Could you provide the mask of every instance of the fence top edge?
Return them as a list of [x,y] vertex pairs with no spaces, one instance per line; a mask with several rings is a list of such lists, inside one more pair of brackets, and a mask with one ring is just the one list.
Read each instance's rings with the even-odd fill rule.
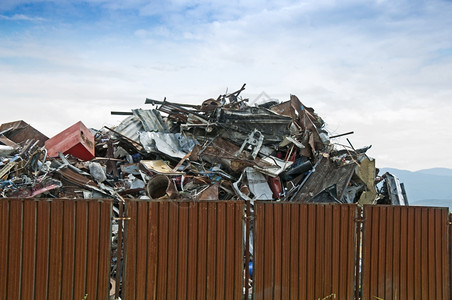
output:
[[45,202],[55,202],[59,201],[66,202],[113,202],[114,200],[115,199],[104,198],[88,199],[78,198],[74,199],[70,198],[0,198],[0,201],[9,201],[7,202],[16,201],[24,201]]
[[407,205],[409,206],[401,205],[402,206],[396,205],[380,205],[382,204],[376,205],[368,204],[364,204],[363,207],[366,208],[386,208],[391,207],[403,209],[407,209],[420,210],[424,209],[439,210],[445,210],[449,212],[449,208],[448,207],[430,206],[423,206]]
[[124,199],[127,204],[127,202],[131,202],[162,203],[168,203],[166,202],[175,203],[244,203],[247,201],[243,200],[202,200],[182,199],[137,199],[128,198]]

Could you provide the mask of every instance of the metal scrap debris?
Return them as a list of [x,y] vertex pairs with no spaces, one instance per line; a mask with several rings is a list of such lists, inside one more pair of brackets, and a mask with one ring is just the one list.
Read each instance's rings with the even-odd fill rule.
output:
[[[126,117],[118,126],[88,129],[82,122],[78,122],[50,139],[23,121],[0,124],[0,190],[2,197],[26,197],[111,198],[119,200],[123,197],[130,198],[216,200],[242,199],[247,201],[266,200],[301,202],[324,202],[404,205],[408,203],[403,185],[391,174],[379,176],[373,159],[368,157],[366,153],[371,146],[355,149],[348,138],[349,147],[334,142],[340,136],[353,134],[353,132],[331,135],[326,128],[325,123],[312,107],[305,106],[294,94],[286,101],[272,100],[252,106],[241,94],[245,88],[245,83],[239,90],[192,104],[146,99],[147,108],[132,109],[127,112],[111,112]],[[377,188],[378,181],[383,181],[383,188]]]

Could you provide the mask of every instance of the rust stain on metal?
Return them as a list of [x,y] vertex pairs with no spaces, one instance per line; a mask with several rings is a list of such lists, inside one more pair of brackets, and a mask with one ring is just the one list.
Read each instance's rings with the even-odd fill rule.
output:
[[450,299],[448,271],[447,263],[448,259],[447,234],[447,226],[448,212],[447,208],[439,208],[388,206],[364,206],[364,214],[365,218],[363,235],[364,235],[363,247],[364,251],[362,266],[363,270],[362,299],[374,299],[378,297],[385,299],[413,299],[417,298],[428,299]]
[[[127,241],[125,251],[125,259],[126,273],[124,279],[124,292],[123,297],[130,298],[152,299],[157,298],[173,299],[186,297],[194,299],[242,299],[243,255],[243,222],[242,218],[244,202],[240,201],[196,201],[138,201],[132,200],[127,202],[128,210],[128,217],[132,218],[127,223]],[[147,240],[139,241],[147,234]],[[146,268],[141,268],[138,264],[142,264]],[[146,229],[140,229],[143,225]]]
[[325,296],[335,294],[340,299],[353,299],[354,295],[355,237],[355,227],[354,222],[356,209],[356,205],[315,205],[295,203],[281,203],[257,201],[255,207],[254,281],[255,299],[321,299]]

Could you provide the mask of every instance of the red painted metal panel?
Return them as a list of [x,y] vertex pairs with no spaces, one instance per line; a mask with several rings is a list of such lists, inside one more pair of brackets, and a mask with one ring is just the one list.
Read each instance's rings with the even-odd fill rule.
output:
[[58,157],[58,152],[62,152],[64,154],[70,154],[85,161],[90,160],[95,157],[95,152],[94,137],[88,128],[81,122],[77,122],[77,123],[73,125],[51,138],[46,141],[45,144],[49,157]]

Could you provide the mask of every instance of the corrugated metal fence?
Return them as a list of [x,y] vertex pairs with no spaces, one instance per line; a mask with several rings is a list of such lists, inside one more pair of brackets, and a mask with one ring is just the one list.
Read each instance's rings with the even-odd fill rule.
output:
[[353,299],[354,295],[355,237],[355,225],[356,205],[313,205],[305,204],[256,202],[255,207],[255,278],[255,299],[323,299],[329,296],[333,299]]
[[243,217],[244,201],[219,201],[199,202],[165,201],[154,202],[146,201],[127,201],[127,211],[129,220],[126,226],[124,290],[123,294],[124,299],[241,299],[243,291]]
[[111,201],[61,200],[44,200],[0,199],[0,299],[82,299],[87,295],[88,299],[105,299],[109,289],[110,254],[110,237]]
[[[124,270],[117,276],[122,299],[242,299],[250,290],[253,299],[386,299],[450,299],[452,271],[452,232],[449,225],[452,220],[447,209],[419,207],[367,206],[363,209],[354,205],[321,205],[256,201],[253,210],[245,209],[244,201],[153,201],[127,200],[125,214],[120,216],[125,225],[123,246],[124,258],[119,250],[116,270]],[[1,199],[0,204],[0,299],[84,299],[107,299],[109,294],[112,203],[108,200],[47,200]],[[247,236],[253,241],[254,251],[248,256]],[[248,260],[253,262],[252,277],[249,281]]]
[[450,299],[449,289],[450,281],[448,271],[450,251],[448,255],[448,208],[411,207],[395,206],[364,206],[363,256],[362,265],[363,270],[362,275],[363,299]]

